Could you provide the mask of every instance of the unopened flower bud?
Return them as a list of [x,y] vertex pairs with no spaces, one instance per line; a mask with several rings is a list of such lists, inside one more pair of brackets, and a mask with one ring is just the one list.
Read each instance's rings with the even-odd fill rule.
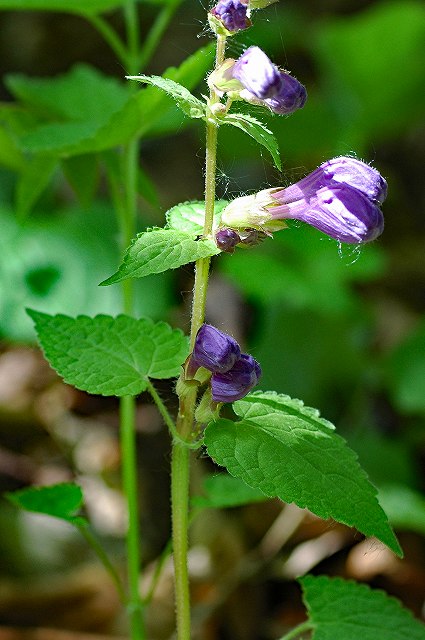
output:
[[230,253],[233,253],[236,245],[241,241],[241,239],[238,233],[232,229],[224,228],[218,230],[215,236],[215,240],[218,247],[222,251]]
[[211,27],[215,33],[226,35],[231,35],[241,30],[243,30],[251,26],[251,22],[247,16],[248,7],[247,3],[236,0],[221,0],[209,11],[209,22]]
[[214,373],[211,378],[211,382],[212,398],[214,402],[233,402],[242,398],[257,384],[261,375],[261,368],[258,362],[249,354],[241,354],[239,358],[231,369],[224,373]]
[[225,372],[232,368],[240,355],[240,348],[237,342],[230,336],[223,333],[214,327],[208,324],[203,324],[197,334],[193,351],[189,359],[186,370],[188,377],[193,377],[198,368],[202,367],[212,372]]

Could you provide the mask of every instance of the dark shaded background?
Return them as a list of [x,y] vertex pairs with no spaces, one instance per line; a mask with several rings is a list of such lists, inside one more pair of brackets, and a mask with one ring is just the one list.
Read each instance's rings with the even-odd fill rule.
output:
[[[228,55],[238,56],[248,44],[261,44],[277,64],[290,70],[309,90],[306,108],[289,118],[267,117],[280,145],[285,170],[280,176],[260,150],[238,131],[220,130],[218,196],[229,198],[268,186],[289,184],[331,156],[353,153],[376,166],[389,181],[389,196],[383,208],[387,227],[379,240],[361,250],[339,246],[315,230],[295,224],[251,252],[239,252],[216,261],[211,283],[208,319],[236,336],[263,365],[263,386],[301,398],[335,423],[357,453],[376,486],[405,551],[405,561],[396,560],[388,551],[348,529],[285,509],[275,501],[219,511],[206,510],[193,523],[191,566],[196,639],[259,640],[278,637],[304,617],[295,575],[309,571],[358,579],[397,596],[419,617],[424,615],[425,570],[424,431],[425,404],[424,103],[425,8],[422,2],[325,0],[314,2],[284,0],[255,15],[254,27],[231,42]],[[62,172],[57,172],[25,221],[16,222],[13,195],[18,175],[3,158],[0,169],[1,238],[0,269],[0,479],[2,491],[75,478],[83,485],[89,517],[108,548],[123,560],[124,508],[120,491],[117,405],[114,400],[89,396],[62,384],[39,355],[24,307],[72,314],[119,310],[119,295],[96,285],[114,271],[119,258],[113,214],[102,179],[91,204],[79,202]],[[11,633],[10,628],[59,628],[62,632],[41,631],[43,640],[68,640],[67,630],[125,636],[125,623],[112,587],[78,535],[54,520],[18,513],[2,501],[0,525],[0,640],[40,637]],[[121,80],[126,72],[92,27],[79,17],[53,13],[1,12],[0,17],[0,67],[2,75],[14,73],[48,77],[67,72],[76,63],[85,62]],[[175,134],[143,140],[140,162],[158,192],[156,198],[140,197],[140,228],[163,223],[165,209],[180,201],[202,198],[203,131],[197,124],[185,127],[177,121]],[[142,395],[138,404],[143,553],[147,576],[169,538],[168,439],[157,413]],[[187,329],[193,270],[184,267],[180,272],[148,279],[140,288],[140,311]],[[186,1],[180,7],[147,71],[160,74],[209,41],[202,4]],[[167,565],[150,610],[151,640],[170,637],[173,621],[171,574]],[[204,475],[217,471],[202,456],[194,462],[194,493],[201,493]],[[141,28],[146,33],[157,12],[156,5],[141,4]],[[160,391],[172,408],[172,386],[164,382]],[[121,30],[121,15],[110,14],[110,22]],[[0,90],[3,102],[12,99],[4,83]]]

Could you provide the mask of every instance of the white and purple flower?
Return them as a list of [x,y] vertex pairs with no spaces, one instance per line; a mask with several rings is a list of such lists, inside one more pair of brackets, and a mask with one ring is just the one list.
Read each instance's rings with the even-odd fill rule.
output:
[[233,99],[241,99],[254,104],[268,107],[273,112],[280,115],[288,115],[303,107],[307,98],[306,88],[295,78],[285,71],[279,69],[258,46],[250,46],[237,60],[227,59],[222,66],[211,74],[209,82],[217,91],[230,93]]
[[232,201],[222,212],[221,227],[233,229],[258,228],[269,233],[286,227],[285,220],[294,219],[308,223],[333,238],[345,243],[360,244],[374,240],[383,232],[384,220],[380,207],[387,194],[387,183],[378,171],[369,165],[352,157],[337,157],[322,164],[310,174],[298,182],[288,187],[266,189],[250,196],[245,196]]

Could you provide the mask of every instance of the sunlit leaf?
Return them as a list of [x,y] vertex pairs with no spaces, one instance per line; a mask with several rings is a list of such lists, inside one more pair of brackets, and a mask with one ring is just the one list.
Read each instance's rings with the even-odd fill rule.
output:
[[159,273],[185,265],[198,259],[218,254],[220,251],[212,240],[199,238],[196,234],[168,229],[154,229],[138,235],[125,253],[122,263],[118,271],[109,278],[101,283],[102,286],[114,284],[128,278],[140,278],[147,275]]
[[[167,227],[179,231],[197,234],[199,235],[203,233],[205,214],[205,205],[204,201],[191,201],[178,204],[167,211],[166,215]],[[219,223],[221,216],[221,212],[228,202],[224,200],[215,201],[214,214],[215,225]]]
[[179,374],[183,362],[188,354],[188,344],[187,339],[180,330],[172,328],[164,322],[155,323],[146,318],[138,319],[122,315],[115,317],[101,315],[91,318],[84,316],[73,318],[62,315],[52,316],[29,309],[28,314],[33,319],[40,344],[49,363],[67,383],[93,394],[122,396],[138,394],[146,388],[147,378],[159,379],[175,377]]
[[307,508],[321,518],[332,518],[347,525],[355,527],[364,534],[377,537],[396,553],[402,555],[398,542],[376,497],[377,492],[358,463],[357,457],[342,438],[335,433],[333,425],[321,417],[317,410],[304,406],[302,402],[273,392],[256,392],[233,404],[233,409],[240,419],[237,423],[222,418],[206,427],[205,442],[209,455],[232,474],[271,497],[278,497],[288,503],[294,502],[301,508]]
[[170,79],[159,76],[148,76],[143,74],[136,76],[127,76],[127,79],[137,81],[145,84],[149,84],[163,91],[167,94],[172,97],[178,107],[188,116],[192,118],[204,118],[206,110],[206,104],[198,99],[187,89],[182,85]]

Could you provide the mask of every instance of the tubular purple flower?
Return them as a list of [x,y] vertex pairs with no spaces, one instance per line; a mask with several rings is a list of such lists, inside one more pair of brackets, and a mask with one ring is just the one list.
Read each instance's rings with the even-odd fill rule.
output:
[[214,373],[211,378],[211,383],[212,397],[213,401],[219,403],[228,402],[233,402],[242,398],[257,384],[261,375],[261,368],[258,362],[249,354],[241,354],[239,358],[231,369],[224,373]]
[[[360,191],[347,185],[341,185],[330,188],[322,187],[316,192],[315,196],[307,200],[294,201],[288,204],[279,204],[270,209],[273,218],[296,219],[307,223],[333,238],[345,243],[357,244],[372,241],[382,233],[384,226],[384,221],[382,213],[378,206],[370,200]],[[273,199],[281,203],[276,194],[272,194]]]
[[245,29],[252,25],[247,15],[248,4],[239,0],[220,0],[210,11],[210,14],[215,17],[229,34],[232,34]]
[[199,330],[196,337],[193,352],[189,359],[187,367],[187,374],[190,378],[194,375],[199,367],[203,367],[212,372],[225,372],[232,368],[240,356],[240,348],[237,342],[230,336],[220,331],[214,327],[208,324],[203,324]]
[[387,191],[387,183],[377,170],[358,160],[348,157],[339,157],[326,162],[300,181],[286,188],[267,189],[251,196],[242,197],[230,203],[223,211],[221,224],[231,228],[257,227],[264,231],[277,231],[276,225],[287,219],[297,219],[307,223],[341,242],[357,244],[371,241],[382,233],[384,225],[383,215],[378,205],[384,201]]

